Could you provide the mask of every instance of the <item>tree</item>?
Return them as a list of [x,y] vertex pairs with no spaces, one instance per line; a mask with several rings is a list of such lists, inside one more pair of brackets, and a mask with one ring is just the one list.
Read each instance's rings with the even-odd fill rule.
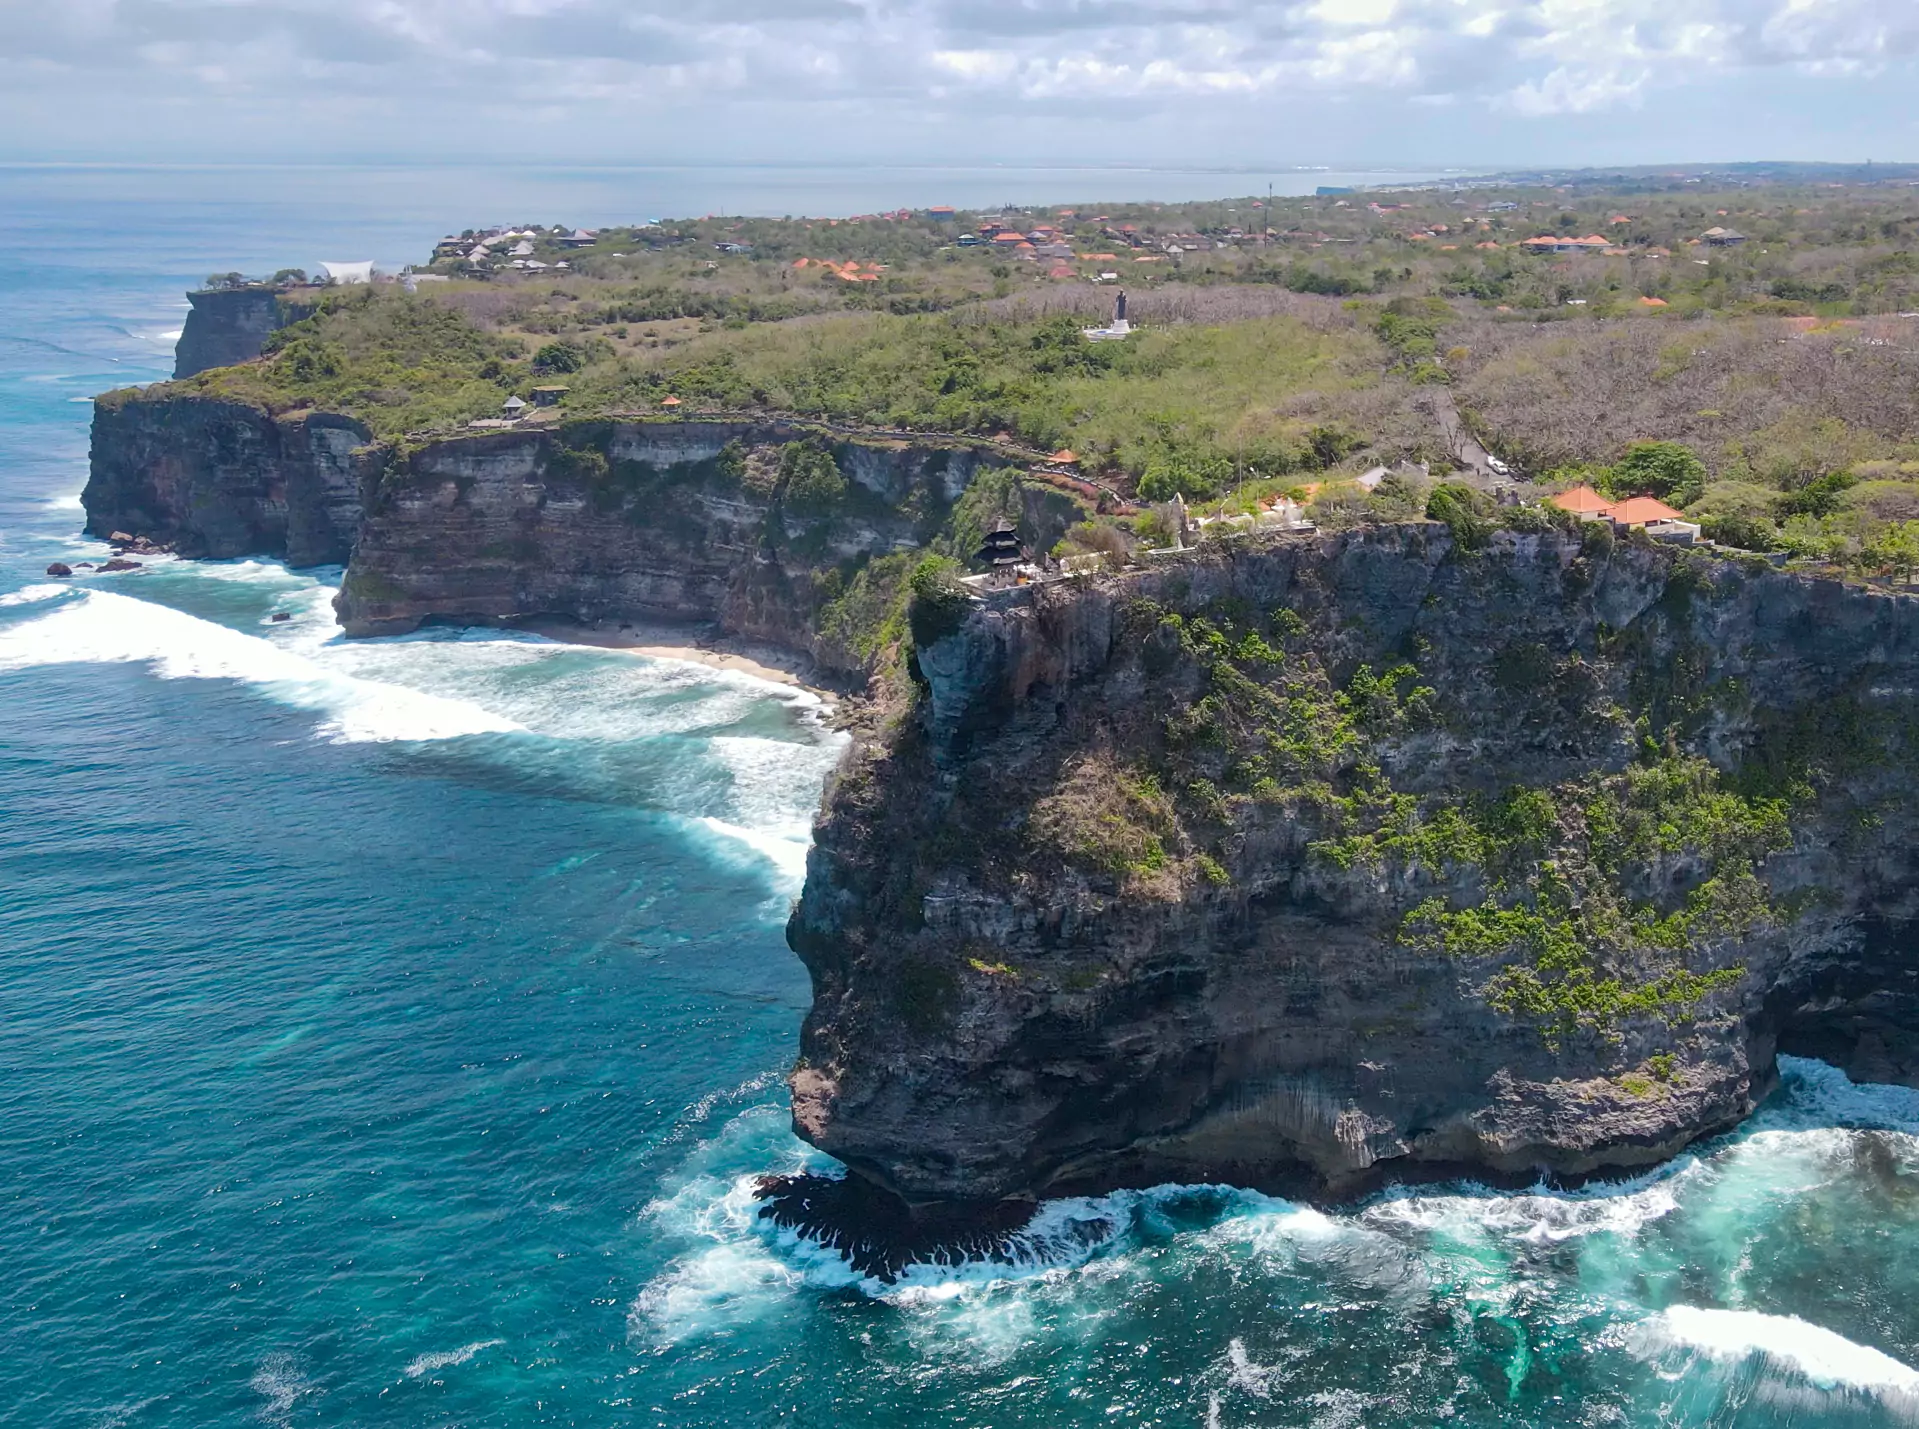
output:
[[1707,475],[1705,465],[1690,448],[1681,443],[1666,441],[1633,442],[1619,461],[1609,471],[1605,483],[1608,493],[1616,497],[1651,496],[1683,507],[1703,495]]
[[1477,550],[1485,545],[1494,527],[1486,514],[1491,504],[1483,494],[1465,483],[1445,482],[1435,487],[1428,499],[1425,513],[1428,519],[1442,522],[1449,527],[1460,550]]
[[1889,525],[1876,535],[1863,553],[1869,563],[1885,573],[1902,575],[1906,584],[1911,583],[1915,566],[1919,566],[1919,522],[1907,521]]
[[1771,522],[1759,516],[1734,512],[1708,517],[1702,523],[1702,533],[1707,539],[1720,544],[1758,552],[1772,551],[1777,543],[1778,532]]
[[571,373],[579,371],[585,364],[585,355],[579,347],[566,342],[553,342],[542,346],[534,355],[534,365],[537,370],[549,373]]
[[786,444],[781,453],[780,470],[785,483],[782,492],[785,505],[800,511],[824,512],[834,506],[846,493],[847,484],[830,450],[814,439]]

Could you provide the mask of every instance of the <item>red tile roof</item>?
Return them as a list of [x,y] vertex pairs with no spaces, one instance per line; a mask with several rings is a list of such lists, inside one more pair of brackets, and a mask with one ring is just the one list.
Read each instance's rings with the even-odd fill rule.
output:
[[1650,496],[1639,496],[1616,502],[1610,502],[1591,487],[1581,485],[1550,498],[1551,503],[1564,510],[1578,514],[1603,516],[1619,524],[1631,526],[1642,525],[1652,522],[1683,519],[1683,513]]
[[1629,526],[1646,524],[1651,522],[1683,519],[1683,513],[1650,496],[1640,496],[1621,501],[1608,508],[1604,514],[1614,522]]
[[1577,486],[1550,498],[1552,504],[1563,510],[1576,513],[1594,513],[1606,511],[1610,504],[1606,498],[1589,486]]

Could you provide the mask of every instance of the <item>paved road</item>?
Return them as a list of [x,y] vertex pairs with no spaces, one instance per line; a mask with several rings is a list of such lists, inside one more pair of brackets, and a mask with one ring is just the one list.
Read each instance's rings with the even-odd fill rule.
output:
[[1502,476],[1493,468],[1491,455],[1472,435],[1465,425],[1448,387],[1435,384],[1424,389],[1424,394],[1448,448],[1455,461],[1467,467],[1490,489],[1517,485],[1511,476]]

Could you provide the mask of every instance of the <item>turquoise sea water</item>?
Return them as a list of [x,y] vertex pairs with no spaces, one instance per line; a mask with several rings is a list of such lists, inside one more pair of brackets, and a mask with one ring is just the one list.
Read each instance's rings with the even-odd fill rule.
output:
[[[227,173],[0,171],[0,811],[0,1422],[39,1425],[1297,1426],[1910,1424],[1919,1412],[1919,1092],[1856,1086],[1816,1063],[1791,1063],[1783,1092],[1747,1129],[1632,1183],[1563,1196],[1438,1187],[1326,1211],[1220,1188],[1171,1188],[1047,1206],[1016,1261],[921,1268],[886,1286],[754,1219],[751,1178],[823,1162],[787,1133],[781,1076],[793,1052],[807,984],[780,937],[819,787],[839,748],[806,697],[700,668],[475,632],[351,645],[334,637],[327,602],[338,571],[159,560],[132,574],[49,583],[43,567],[105,554],[78,534],[89,393],[166,372],[187,284],[209,270],[418,253],[468,201],[447,176],[238,179]],[[604,177],[507,176],[468,204],[587,222],[617,216]],[[692,179],[626,178],[633,211],[720,208]],[[889,207],[890,178],[835,173],[804,180],[840,208]]]

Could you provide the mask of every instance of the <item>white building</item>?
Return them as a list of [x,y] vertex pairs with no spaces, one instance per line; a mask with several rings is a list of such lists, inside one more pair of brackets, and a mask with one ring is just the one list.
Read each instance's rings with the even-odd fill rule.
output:
[[319,266],[324,279],[327,283],[341,284],[353,284],[370,283],[372,279],[373,263],[369,260],[361,262],[322,261]]

